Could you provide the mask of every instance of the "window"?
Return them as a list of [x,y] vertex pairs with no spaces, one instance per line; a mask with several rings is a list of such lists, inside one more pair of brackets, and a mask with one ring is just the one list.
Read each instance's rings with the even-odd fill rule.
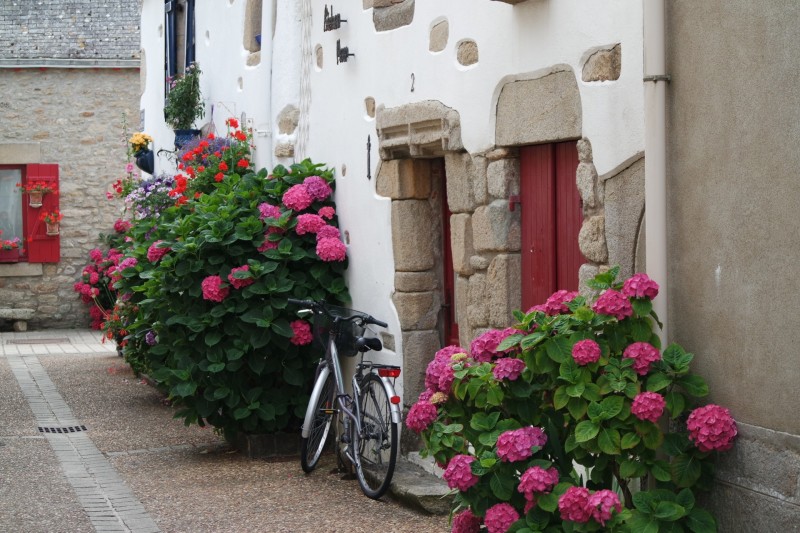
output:
[[[165,0],[165,70],[166,78],[172,79],[179,73],[183,73],[186,67],[195,61],[195,26],[194,22],[195,8],[195,0]],[[170,91],[168,80],[166,86],[166,92]]]
[[0,227],[3,231],[2,238],[7,240],[18,236],[24,244],[21,260],[35,263],[58,262],[60,258],[60,237],[46,235],[45,223],[40,220],[41,212],[57,210],[59,198],[57,193],[44,195],[42,205],[38,207],[31,206],[27,195],[21,195],[17,183],[23,186],[36,182],[44,182],[52,185],[57,191],[59,174],[57,164],[30,164],[26,165],[0,165]]

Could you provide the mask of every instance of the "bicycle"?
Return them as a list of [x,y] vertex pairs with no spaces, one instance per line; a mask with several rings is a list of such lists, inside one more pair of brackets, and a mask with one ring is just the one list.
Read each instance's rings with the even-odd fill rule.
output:
[[[402,370],[398,366],[379,364],[364,359],[366,352],[382,350],[382,344],[379,338],[363,336],[367,326],[372,324],[386,328],[387,324],[365,313],[329,304],[323,301],[298,300],[290,298],[289,303],[303,306],[314,313],[314,336],[326,349],[324,358],[320,361],[301,432],[301,466],[305,473],[312,472],[320,459],[334,421],[340,416],[343,429],[335,442],[337,456],[343,457],[353,465],[359,485],[366,496],[378,500],[389,488],[397,460],[399,425],[401,421],[400,398],[395,392],[394,382]],[[340,356],[354,357],[359,353],[360,357],[352,377],[352,395],[345,391]]]

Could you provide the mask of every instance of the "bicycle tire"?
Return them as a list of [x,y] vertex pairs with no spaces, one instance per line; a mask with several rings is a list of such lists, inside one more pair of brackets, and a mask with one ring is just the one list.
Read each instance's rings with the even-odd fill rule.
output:
[[334,391],[335,387],[333,374],[329,373],[320,395],[314,407],[315,413],[308,438],[301,438],[301,466],[304,472],[309,473],[314,470],[324,449],[335,414],[331,411],[336,408],[334,404]]
[[389,397],[380,378],[374,374],[368,374],[361,380],[359,400],[361,424],[361,435],[353,428],[354,450],[357,455],[356,466],[357,479],[365,495],[373,499],[378,499],[386,493],[390,486],[396,464],[398,449],[398,423],[392,421],[391,405]]

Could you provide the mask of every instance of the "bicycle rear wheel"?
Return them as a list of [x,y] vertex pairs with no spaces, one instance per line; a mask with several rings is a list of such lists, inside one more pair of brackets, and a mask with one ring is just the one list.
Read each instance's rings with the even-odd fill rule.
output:
[[389,397],[379,377],[373,374],[368,374],[361,380],[359,400],[361,421],[361,433],[357,434],[353,429],[355,451],[358,455],[356,463],[357,478],[364,494],[373,499],[379,499],[389,488],[396,464],[398,449],[398,424],[392,421],[391,406]]
[[314,414],[308,438],[301,438],[301,467],[306,473],[310,473],[316,466],[323,451],[335,416],[334,393],[335,386],[333,374],[329,373],[314,407]]

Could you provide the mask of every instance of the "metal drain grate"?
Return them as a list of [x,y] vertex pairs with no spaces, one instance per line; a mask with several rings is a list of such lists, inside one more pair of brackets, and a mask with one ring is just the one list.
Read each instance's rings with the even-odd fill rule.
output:
[[8,344],[63,344],[65,343],[70,344],[69,338],[63,337],[55,337],[51,338],[31,338],[9,339],[5,342]]
[[79,432],[87,431],[86,425],[81,425],[79,426],[39,426],[37,430],[41,433],[54,433],[63,434]]

